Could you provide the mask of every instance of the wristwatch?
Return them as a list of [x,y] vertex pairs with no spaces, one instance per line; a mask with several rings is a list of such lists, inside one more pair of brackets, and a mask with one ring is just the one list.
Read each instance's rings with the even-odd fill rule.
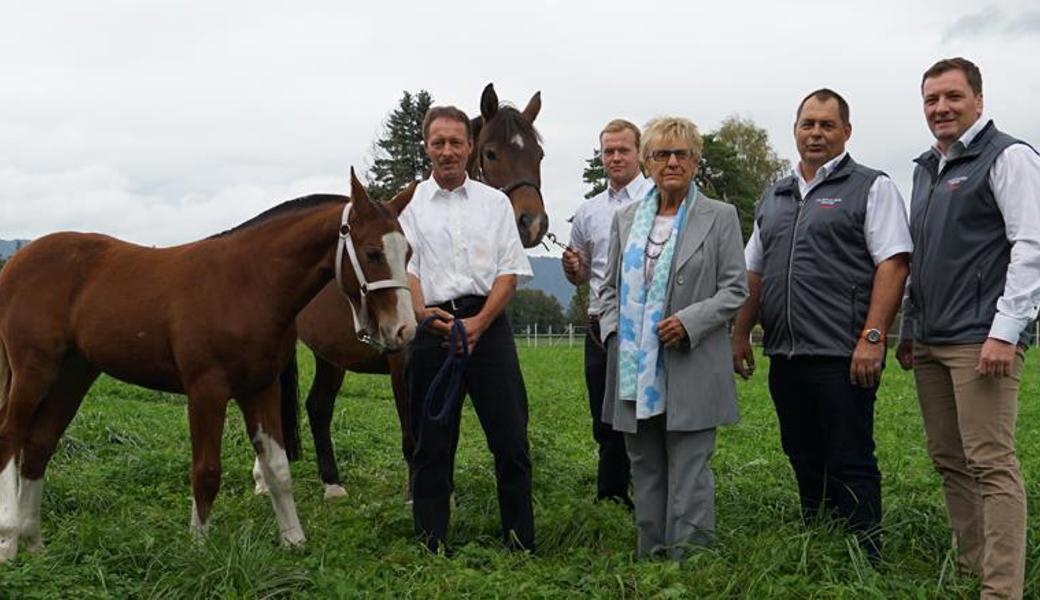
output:
[[862,334],[862,338],[871,344],[878,344],[883,342],[885,338],[885,334],[878,329],[872,328],[870,329],[865,329]]

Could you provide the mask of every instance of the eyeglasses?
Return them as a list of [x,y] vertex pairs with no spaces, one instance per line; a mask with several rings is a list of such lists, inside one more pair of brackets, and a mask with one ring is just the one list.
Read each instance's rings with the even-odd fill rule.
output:
[[658,149],[660,150],[655,150],[650,153],[651,159],[657,162],[664,162],[668,161],[670,157],[674,155],[679,161],[690,159],[694,154],[693,149]]

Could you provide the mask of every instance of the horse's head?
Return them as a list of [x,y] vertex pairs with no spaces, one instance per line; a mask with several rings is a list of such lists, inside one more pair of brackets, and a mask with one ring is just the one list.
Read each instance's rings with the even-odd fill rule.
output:
[[397,219],[398,215],[411,200],[415,187],[414,183],[385,204],[371,200],[351,168],[351,203],[340,231],[341,240],[336,265],[339,284],[354,309],[355,328],[360,339],[384,351],[392,352],[402,350],[415,336],[416,322],[405,268],[411,252]]
[[545,211],[540,185],[540,164],[544,155],[540,143],[540,138],[533,124],[541,107],[540,91],[534,94],[523,111],[500,103],[491,83],[483,91],[480,105],[481,117],[472,120],[476,147],[470,163],[470,175],[506,193],[512,204],[521,241],[524,247],[529,248],[539,244],[548,228],[548,217]]

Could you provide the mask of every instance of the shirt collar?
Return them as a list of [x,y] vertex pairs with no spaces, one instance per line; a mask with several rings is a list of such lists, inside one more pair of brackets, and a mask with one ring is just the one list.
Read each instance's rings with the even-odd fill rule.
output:
[[468,198],[472,189],[472,182],[467,173],[464,180],[461,185],[453,189],[449,190],[441,187],[432,176],[428,180],[432,185],[433,191],[433,195],[450,196],[454,194],[458,194],[464,198]]
[[848,154],[847,150],[843,152],[823,165],[817,170],[813,180],[808,182],[804,178],[800,166],[800,161],[793,170],[795,176],[801,187],[803,187],[813,181],[820,181],[826,178],[841,162]]
[[957,157],[972,143],[988,122],[981,114],[974,124],[965,131],[959,139],[950,146],[945,154],[939,149],[937,144],[933,145],[932,149],[940,159],[947,160]]
[[628,199],[633,200],[639,199],[639,193],[645,182],[645,178],[641,173],[637,173],[636,177],[626,185],[621,188],[621,190],[615,191],[608,185],[607,191],[609,200],[615,200],[620,201],[623,199],[623,195],[627,195]]

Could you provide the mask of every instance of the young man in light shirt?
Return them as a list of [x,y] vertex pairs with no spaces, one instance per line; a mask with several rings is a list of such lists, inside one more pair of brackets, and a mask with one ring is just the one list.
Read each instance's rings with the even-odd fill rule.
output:
[[566,279],[575,285],[589,284],[588,307],[588,324],[585,343],[585,376],[592,422],[593,436],[598,446],[597,499],[612,499],[632,508],[628,491],[631,475],[623,434],[601,420],[606,372],[606,352],[600,339],[599,318],[599,292],[605,277],[611,224],[617,209],[641,199],[652,184],[640,172],[639,156],[640,129],[631,122],[621,119],[609,121],[600,134],[601,156],[608,183],[607,189],[581,204],[573,216],[570,243],[561,260]]

